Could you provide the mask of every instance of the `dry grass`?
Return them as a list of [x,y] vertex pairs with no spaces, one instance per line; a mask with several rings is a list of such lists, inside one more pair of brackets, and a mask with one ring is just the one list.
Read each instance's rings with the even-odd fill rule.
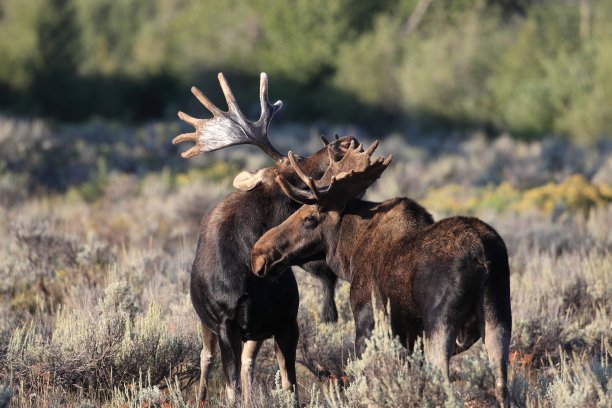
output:
[[[69,163],[86,166],[89,176],[79,182],[69,183],[76,165],[63,173],[67,188],[57,190],[40,175],[34,179],[26,161],[7,159],[14,147],[26,153],[44,137],[61,144],[62,129],[51,132],[38,122],[19,122],[13,125],[22,139],[9,139],[0,134],[0,325],[0,406],[31,407],[43,406],[193,407],[198,369],[199,333],[187,290],[199,218],[231,189],[231,179],[239,168],[255,168],[267,162],[250,148],[217,153],[187,165],[177,173],[143,164],[150,172],[126,172],[123,164],[147,162],[142,150],[135,155],[123,150],[121,161],[101,165],[87,153],[98,150],[108,158],[122,144],[118,138],[103,144],[86,137]],[[403,194],[422,200],[438,218],[454,212],[470,212],[491,223],[506,240],[510,253],[514,327],[511,348],[510,382],[513,402],[518,407],[609,406],[612,396],[612,252],[612,217],[609,140],[590,150],[554,139],[528,144],[504,137],[490,142],[480,136],[421,139],[408,144],[393,134],[382,143],[381,150],[395,153],[396,160],[388,172],[367,195],[374,200]],[[491,375],[481,343],[452,361],[452,384],[442,383],[417,349],[412,355],[399,347],[382,318],[362,360],[352,360],[353,327],[346,282],[339,285],[337,293],[340,321],[335,326],[320,322],[318,282],[296,268],[301,294],[298,380],[302,405],[311,407],[396,406],[488,406],[493,400]],[[260,355],[253,406],[292,406],[292,397],[279,388],[271,341],[266,343]],[[307,128],[287,128],[272,136],[286,145],[303,145],[303,153],[317,148],[316,139]],[[219,363],[213,372],[211,405],[224,405]],[[50,158],[42,153],[35,161],[44,168]],[[171,165],[166,155],[177,154],[169,148],[159,159]],[[90,129],[70,129],[71,134],[88,133]],[[447,193],[452,183],[457,186],[456,195]]]

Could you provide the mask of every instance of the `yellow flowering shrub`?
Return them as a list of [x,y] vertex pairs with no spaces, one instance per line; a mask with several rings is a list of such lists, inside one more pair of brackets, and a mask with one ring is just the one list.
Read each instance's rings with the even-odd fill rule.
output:
[[606,205],[612,201],[612,186],[605,184],[599,184],[591,183],[581,175],[573,175],[558,183],[549,182],[543,185],[522,191],[505,182],[497,186],[472,189],[455,184],[451,184],[438,189],[431,190],[421,202],[425,207],[444,214],[472,214],[481,209],[490,209],[500,212],[510,209],[517,212],[536,211],[551,215],[553,211],[586,212],[592,208]]

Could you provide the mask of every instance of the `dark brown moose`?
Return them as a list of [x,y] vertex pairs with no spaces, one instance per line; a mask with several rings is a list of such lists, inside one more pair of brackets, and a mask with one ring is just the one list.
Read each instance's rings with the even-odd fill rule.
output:
[[[289,271],[276,281],[258,279],[251,273],[250,264],[251,249],[259,237],[267,230],[279,224],[299,208],[298,204],[284,195],[274,180],[275,168],[266,168],[253,173],[244,171],[233,180],[237,191],[229,195],[202,219],[195,259],[192,266],[190,291],[193,305],[201,321],[203,345],[200,357],[201,371],[198,398],[202,401],[206,399],[207,379],[217,344],[220,349],[228,401],[234,401],[236,393],[242,388],[243,399],[248,402],[255,358],[264,339],[273,337],[284,389],[296,388],[295,359],[298,336],[297,316],[299,296],[294,276]],[[196,119],[179,111],[179,118],[195,127],[196,131],[174,137],[173,144],[191,140],[195,145],[181,155],[186,158],[237,144],[251,144],[259,147],[276,162],[278,173],[295,183],[301,183],[288,160],[275,149],[268,140],[267,131],[271,118],[282,106],[281,101],[269,104],[267,76],[262,73],[260,84],[261,116],[257,122],[250,122],[243,115],[223,75],[218,76],[229,110],[224,113],[196,88],[192,88],[193,95],[214,115],[212,119]],[[339,160],[354,138],[337,138],[330,144],[323,138],[326,147],[311,156],[297,159],[309,176],[319,179],[329,164],[328,151]],[[322,261],[306,264],[303,268],[317,276],[325,283],[325,302],[323,308],[323,319],[335,322],[337,314],[333,298],[336,277]]]
[[[476,218],[452,217],[434,223],[427,211],[408,198],[397,198],[378,203],[356,199],[383,173],[392,158],[369,160],[377,145],[376,141],[366,152],[360,147],[350,149],[339,163],[333,160],[324,176],[317,183],[301,170],[300,165],[290,152],[289,159],[308,189],[296,185],[279,172],[274,179],[288,196],[304,205],[280,225],[271,229],[262,236],[252,250],[252,271],[259,276],[279,276],[291,265],[323,259],[338,276],[350,282],[350,300],[356,327],[356,351],[358,355],[363,351],[365,338],[370,335],[374,325],[372,297],[376,299],[377,307],[385,308],[388,301],[391,327],[403,344],[412,347],[417,336],[424,332],[426,353],[431,362],[448,378],[448,365],[451,354],[472,345],[481,335],[496,377],[496,396],[501,406],[508,406],[507,371],[511,325],[509,270],[507,251],[503,240],[491,227]],[[468,340],[456,350],[455,343],[467,333]]]

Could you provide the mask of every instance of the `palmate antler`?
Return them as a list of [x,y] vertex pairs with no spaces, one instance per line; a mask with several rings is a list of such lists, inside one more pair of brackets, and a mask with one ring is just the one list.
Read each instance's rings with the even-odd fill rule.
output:
[[261,72],[260,81],[260,97],[261,113],[259,119],[255,122],[248,121],[241,111],[233,94],[223,74],[219,73],[218,78],[228,105],[228,111],[224,112],[216,106],[195,86],[190,89],[196,97],[214,116],[209,119],[200,119],[192,117],[182,112],[178,112],[179,118],[196,128],[196,132],[181,134],[173,139],[172,143],[176,144],[187,141],[195,142],[194,146],[182,153],[182,157],[189,158],[204,152],[214,151],[229,146],[241,144],[251,144],[257,146],[277,162],[281,161],[285,157],[273,147],[268,139],[267,134],[268,127],[273,115],[281,109],[282,104],[280,100],[271,105],[268,99],[268,81],[267,74]]
[[363,192],[380,177],[392,160],[392,154],[386,158],[380,157],[373,162],[369,161],[378,144],[376,140],[365,152],[362,145],[355,147],[353,142],[344,157],[336,162],[330,151],[330,164],[322,179],[315,181],[306,175],[300,167],[292,152],[288,156],[293,169],[303,182],[308,186],[308,190],[297,187],[292,184],[278,172],[275,179],[285,194],[294,200],[304,204],[315,204],[325,207],[342,207],[349,201]]

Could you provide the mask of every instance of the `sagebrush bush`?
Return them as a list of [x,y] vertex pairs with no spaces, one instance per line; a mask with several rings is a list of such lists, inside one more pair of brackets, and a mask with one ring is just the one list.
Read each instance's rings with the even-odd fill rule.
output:
[[450,383],[442,377],[441,373],[426,360],[422,350],[422,344],[418,341],[412,353],[407,352],[392,333],[388,320],[382,312],[375,312],[377,316],[374,329],[370,338],[366,340],[366,345],[361,357],[350,361],[347,365],[346,370],[349,376],[349,384],[345,390],[346,402],[351,407],[367,406],[388,407],[427,407],[444,406],[451,407],[460,406],[461,402],[454,394]]
[[46,336],[33,324],[26,325],[15,331],[11,339],[6,355],[8,368],[18,382],[31,386],[39,385],[45,376],[53,376],[55,384],[62,386],[79,385],[92,392],[99,388],[109,390],[116,384],[132,381],[144,372],[150,372],[154,385],[172,373],[191,373],[197,360],[198,349],[195,335],[178,328],[172,331],[158,306],[151,304],[144,313],[140,311],[138,301],[127,284],[120,281],[111,284],[107,287],[94,315],[81,310],[61,311],[56,315],[51,336]]
[[190,408],[194,405],[188,403],[184,398],[182,394],[179,380],[177,378],[171,379],[166,379],[163,384],[164,388],[163,391],[156,383],[152,383],[150,375],[143,379],[143,375],[140,375],[137,379],[122,387],[114,387],[112,399],[105,407],[112,408],[126,408],[159,407]]
[[550,406],[581,407],[607,407],[612,399],[612,368],[610,364],[611,350],[606,350],[606,356],[601,360],[575,355],[562,355],[560,366],[554,370],[552,382],[548,386],[544,398],[544,404]]

